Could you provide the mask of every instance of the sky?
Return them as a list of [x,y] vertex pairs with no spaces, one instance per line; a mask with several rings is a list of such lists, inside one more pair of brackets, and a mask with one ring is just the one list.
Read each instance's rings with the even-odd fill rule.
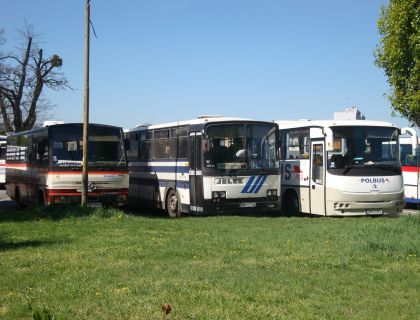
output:
[[[97,38],[91,32],[90,59],[90,122],[110,124],[130,128],[142,123],[156,124],[196,118],[200,115],[223,115],[261,120],[332,119],[334,112],[355,106],[370,120],[389,121],[401,127],[409,125],[406,120],[392,115],[391,106],[385,95],[390,89],[383,71],[374,65],[374,51],[379,42],[376,22],[381,8],[388,1],[372,0],[337,1],[333,0],[130,0],[121,1],[91,0],[91,18]],[[33,25],[35,32],[41,35],[42,46],[46,55],[59,54],[63,59],[62,72],[66,75],[73,89],[59,92],[45,91],[46,95],[55,106],[54,119],[80,123],[83,119],[85,0],[1,0],[0,27],[4,29],[8,47],[13,48],[19,42],[16,30],[25,28],[25,23]]]

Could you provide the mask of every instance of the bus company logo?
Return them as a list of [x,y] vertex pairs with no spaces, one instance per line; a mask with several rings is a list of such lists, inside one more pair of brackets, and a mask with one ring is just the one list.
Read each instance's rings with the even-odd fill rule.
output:
[[259,189],[260,190],[264,183],[267,178],[267,176],[251,176],[246,184],[242,190],[241,193],[250,193],[248,194],[254,193],[258,193]]
[[300,180],[304,180],[303,176],[303,172],[299,165],[295,165],[287,164],[283,165],[282,163],[281,168],[281,173],[282,177],[286,180],[290,180],[292,176],[292,173],[294,178]]
[[239,184],[243,184],[244,180],[244,178],[240,178],[236,177],[234,178],[216,178],[215,180],[215,184],[218,185],[226,185]]
[[362,178],[360,179],[361,183],[375,184],[379,184],[387,182],[390,182],[390,180],[386,178]]

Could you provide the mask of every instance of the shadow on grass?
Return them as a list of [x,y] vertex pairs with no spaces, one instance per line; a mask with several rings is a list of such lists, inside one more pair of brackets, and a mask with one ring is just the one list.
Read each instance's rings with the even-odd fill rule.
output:
[[24,209],[20,209],[1,211],[0,214],[0,223],[10,221],[17,222],[21,222],[47,219],[48,220],[60,220],[68,218],[79,218],[92,216],[104,218],[110,217],[114,215],[123,213],[121,210],[113,208],[107,208],[85,207],[78,206],[58,205],[43,207],[28,207]]
[[[230,211],[226,212],[215,212],[204,214],[182,213],[180,217],[176,219],[189,217],[196,218],[207,218],[225,216],[249,217],[262,218],[286,218],[299,217],[314,218],[318,218],[318,216],[305,214],[301,213],[297,214],[287,214],[279,210],[277,211],[265,211],[251,212],[253,211],[245,212]],[[130,208],[125,210],[125,213],[130,215],[144,217],[154,219],[171,219],[165,211],[160,209],[155,209],[143,207],[135,208],[130,207]]]
[[44,246],[54,245],[55,244],[62,243],[62,241],[42,240],[44,241],[35,240],[31,240],[16,242],[10,242],[4,241],[0,239],[0,252],[3,251],[9,251],[23,249],[30,248],[34,248]]

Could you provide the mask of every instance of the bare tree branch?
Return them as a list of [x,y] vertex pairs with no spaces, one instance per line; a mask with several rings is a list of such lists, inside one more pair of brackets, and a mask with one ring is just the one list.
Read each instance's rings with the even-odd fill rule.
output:
[[[26,24],[26,30],[20,32],[22,42],[15,53],[3,54],[0,50],[0,113],[7,131],[21,131],[30,129],[54,107],[43,95],[43,90],[45,86],[53,90],[72,89],[69,85],[67,78],[61,73],[56,71],[61,68],[63,61],[59,55],[53,55],[49,58],[45,58],[43,49],[39,47],[35,40],[35,35],[31,25]],[[4,35],[4,31],[0,28],[0,46],[5,43]]]

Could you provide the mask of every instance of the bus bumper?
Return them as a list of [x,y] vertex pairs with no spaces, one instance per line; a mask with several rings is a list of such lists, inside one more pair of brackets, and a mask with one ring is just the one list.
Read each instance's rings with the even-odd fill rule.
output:
[[[110,207],[108,206],[117,207],[122,207],[127,205],[128,201],[128,192],[112,193],[104,193],[103,194],[99,193],[88,193],[88,206],[99,207]],[[49,192],[48,194],[47,201],[49,205],[60,204],[68,204],[81,205],[81,193],[68,193],[64,192],[60,193],[54,192]]]
[[404,200],[392,200],[388,201],[374,201],[369,202],[353,201],[327,201],[327,215],[332,216],[361,216],[365,215],[370,216],[384,215],[393,216],[398,215],[402,212],[405,205]]
[[213,200],[205,200],[204,203],[203,214],[219,213],[228,213],[255,212],[255,213],[271,211],[280,211],[280,202],[277,200],[268,200],[265,198],[255,198],[253,199],[227,199],[223,201],[217,202]]

